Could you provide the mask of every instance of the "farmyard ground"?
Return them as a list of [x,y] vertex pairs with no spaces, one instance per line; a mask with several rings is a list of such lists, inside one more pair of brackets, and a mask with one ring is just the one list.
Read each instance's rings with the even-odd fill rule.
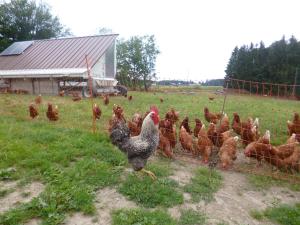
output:
[[[131,224],[141,222],[138,224],[273,224],[268,218],[275,218],[269,213],[263,213],[265,209],[287,204],[291,206],[300,202],[299,187],[265,177],[261,177],[229,171],[217,171],[213,179],[208,182],[211,173],[196,160],[191,160],[185,154],[178,160],[167,160],[158,155],[151,159],[147,165],[159,176],[158,181],[152,182],[149,178],[133,174],[122,153],[110,144],[107,134],[107,124],[112,112],[112,104],[119,104],[124,107],[126,118],[130,118],[135,112],[144,113],[153,103],[158,106],[162,115],[172,107],[179,111],[181,120],[186,114],[190,118],[191,126],[195,126],[193,120],[197,117],[203,120],[203,109],[206,105],[213,111],[220,111],[223,101],[223,96],[215,96],[211,92],[195,90],[181,90],[175,93],[172,91],[152,93],[129,92],[133,97],[131,103],[123,97],[111,97],[109,106],[104,106],[100,98],[94,100],[101,106],[103,115],[97,123],[97,134],[91,134],[91,100],[74,102],[68,97],[43,97],[39,118],[32,121],[28,115],[28,105],[35,96],[0,95],[0,180],[0,224],[7,224],[112,224]],[[272,136],[272,143],[277,144],[284,142],[286,138],[286,119],[292,119],[292,113],[300,108],[300,102],[257,97],[229,95],[224,110],[230,117],[235,110],[244,119],[250,116],[260,118],[261,130],[270,129]],[[61,120],[54,123],[48,122],[45,113],[47,101],[58,105]],[[253,166],[253,162],[245,158],[240,154],[237,163]],[[294,206],[291,215],[299,215],[299,206]],[[216,98],[212,101],[207,100],[212,94]],[[295,217],[294,224],[299,224],[299,217]],[[282,224],[292,224],[280,220]],[[164,102],[160,103],[159,98],[163,98]],[[175,151],[180,152],[180,145]]]

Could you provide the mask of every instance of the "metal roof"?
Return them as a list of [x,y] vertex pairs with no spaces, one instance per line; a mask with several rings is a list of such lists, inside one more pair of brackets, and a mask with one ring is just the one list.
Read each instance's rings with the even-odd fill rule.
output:
[[104,35],[83,37],[65,38],[57,39],[35,40],[32,45],[25,50],[21,55],[0,56],[0,71],[7,73],[9,69],[15,71],[18,70],[44,70],[55,69],[86,68],[85,56],[88,55],[89,65],[91,68],[96,63],[115,40],[117,36],[115,33],[110,35]]

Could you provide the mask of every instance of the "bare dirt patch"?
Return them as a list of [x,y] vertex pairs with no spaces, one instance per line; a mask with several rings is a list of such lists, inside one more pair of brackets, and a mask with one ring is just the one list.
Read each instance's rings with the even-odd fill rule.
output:
[[0,199],[0,213],[2,213],[12,208],[21,203],[25,203],[31,201],[32,198],[36,197],[44,190],[44,186],[42,183],[36,182],[26,185],[22,187],[18,187],[16,186],[16,182],[3,182],[2,184],[1,182],[1,187],[8,188],[15,188],[15,190],[7,195],[3,198]]
[[38,225],[42,224],[42,220],[40,219],[31,219],[30,221],[24,224],[25,225]]
[[[220,171],[223,178],[223,187],[214,195],[215,200],[209,203],[202,201],[198,203],[192,203],[192,201],[185,197],[185,204],[168,209],[168,211],[173,218],[179,218],[181,210],[186,209],[192,209],[198,211],[204,212],[208,218],[207,223],[213,225],[224,222],[231,225],[241,224],[254,225],[267,225],[272,223],[268,221],[258,221],[253,218],[249,214],[251,210],[263,210],[270,206],[274,206],[281,203],[286,204],[293,204],[300,201],[300,192],[294,192],[286,188],[278,187],[273,187],[267,190],[259,191],[254,190],[249,183],[245,175],[231,171]],[[172,178],[178,180],[182,179],[187,181],[187,178],[184,178],[185,171],[187,171],[187,177],[191,178],[191,172],[184,167],[176,165],[174,165],[175,171]]]
[[183,186],[189,183],[193,175],[193,171],[196,167],[196,165],[194,164],[186,165],[179,161],[177,161],[172,163],[172,168],[174,168],[173,173],[169,178],[170,178],[176,181],[181,186]]
[[105,188],[98,191],[96,197],[96,209],[97,211],[95,216],[94,217],[86,216],[81,213],[76,213],[67,218],[65,224],[70,225],[110,225],[111,223],[111,211],[123,208],[129,209],[127,208],[133,208],[137,207],[135,203],[128,200],[123,196],[116,191],[116,189],[112,188]]

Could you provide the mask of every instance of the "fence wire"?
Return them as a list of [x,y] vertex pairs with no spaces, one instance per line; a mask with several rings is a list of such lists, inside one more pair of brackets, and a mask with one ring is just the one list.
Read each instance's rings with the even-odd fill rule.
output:
[[[199,133],[200,125],[205,124],[206,135],[211,126],[216,126],[207,137],[212,143],[205,144],[211,147],[211,152],[217,152],[216,159],[208,158],[217,162],[213,166],[222,169],[222,161],[220,157],[220,150],[225,141],[220,144],[218,140],[222,135],[218,131],[222,124],[222,114],[214,125],[205,120],[204,107],[207,106],[211,113],[215,114],[223,112],[227,113],[229,120],[230,137],[238,136],[239,138],[235,153],[230,156],[228,169],[240,172],[258,175],[268,176],[300,184],[300,150],[299,143],[300,133],[299,129],[300,125],[295,117],[294,111],[284,106],[280,107],[274,107],[281,102],[275,103],[273,107],[265,109],[264,118],[258,117],[259,113],[255,113],[256,108],[261,110],[259,105],[251,105],[245,95],[262,101],[261,97],[291,98],[296,91],[294,86],[253,82],[231,79],[226,81],[227,89],[220,87],[213,89],[203,89],[199,87],[190,88],[186,87],[179,88],[158,86],[154,87],[147,93],[143,93],[139,96],[140,92],[129,92],[127,97],[121,96],[104,96],[92,97],[91,101],[84,100],[80,103],[76,103],[69,97],[59,97],[43,96],[43,103],[38,106],[41,116],[47,112],[47,102],[58,104],[60,119],[65,127],[89,130],[93,129],[96,134],[100,132],[109,134],[115,114],[121,113],[130,127],[133,136],[139,134],[141,127],[141,122],[145,117],[147,109],[150,104],[156,104],[161,110],[160,134],[161,140],[158,152],[164,156],[189,163],[203,164],[204,154],[199,151],[199,141],[202,137]],[[240,126],[241,132],[239,135],[232,127],[234,118],[233,113],[241,112],[240,117]],[[98,105],[102,111],[102,117],[95,123],[95,118],[92,111],[91,102]],[[5,93],[5,101],[9,104],[18,104],[18,95]],[[16,112],[1,110],[2,114],[23,118],[29,116],[24,108],[24,115]],[[271,131],[270,143],[259,143],[267,130]],[[180,105],[174,101],[184,95],[184,99],[188,99],[187,105]],[[288,132],[287,119],[294,123],[294,132]],[[31,95],[24,96],[25,106],[34,100]],[[256,116],[260,119],[255,131],[252,130]],[[295,140],[289,143],[290,138],[295,132]],[[197,105],[197,111],[192,111],[190,107]],[[69,104],[78,104],[78,107],[68,107]],[[139,101],[141,104],[130,105],[135,101]],[[188,133],[181,132],[182,125]],[[117,105],[121,107],[121,112],[117,112]],[[248,117],[252,117],[252,121],[248,122]],[[188,145],[183,142],[191,140]],[[48,120],[43,117],[38,120]],[[224,101],[225,94],[229,94]],[[238,100],[239,104],[232,104]],[[285,101],[286,106],[290,101]],[[216,137],[217,143],[213,142]],[[201,121],[196,122],[195,118]]]

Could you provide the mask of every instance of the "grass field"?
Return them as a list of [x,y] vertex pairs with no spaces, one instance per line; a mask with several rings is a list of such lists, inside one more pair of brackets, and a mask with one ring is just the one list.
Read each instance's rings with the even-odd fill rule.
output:
[[[134,99],[129,102],[125,97],[111,97],[109,106],[104,106],[100,97],[93,100],[100,105],[102,112],[102,117],[97,123],[97,132],[93,135],[92,130],[91,102],[88,98],[79,102],[73,102],[70,97],[43,96],[43,102],[39,109],[40,117],[32,121],[28,114],[28,105],[35,97],[30,95],[0,95],[0,200],[10,196],[21,186],[35,182],[41,182],[44,187],[43,191],[36,197],[25,203],[16,204],[8,210],[2,212],[0,206],[0,224],[22,224],[34,218],[39,218],[43,224],[59,224],[67,220],[70,213],[81,212],[92,217],[96,218],[99,211],[95,202],[98,191],[106,187],[115,188],[117,192],[136,205],[134,209],[123,209],[111,210],[112,215],[111,224],[204,224],[207,218],[202,212],[184,211],[180,218],[174,218],[168,213],[168,209],[179,207],[185,204],[187,192],[191,195],[191,205],[203,200],[208,202],[212,200],[215,192],[222,188],[222,177],[217,171],[213,176],[214,182],[210,183],[205,182],[211,175],[206,168],[192,172],[192,178],[185,186],[170,178],[178,166],[177,162],[156,157],[147,166],[158,175],[158,179],[155,183],[147,177],[137,175],[128,170],[129,166],[125,157],[120,151],[111,145],[107,135],[108,121],[111,117],[113,104],[118,104],[124,107],[126,118],[130,118],[136,112],[144,113],[153,103],[159,107],[161,118],[172,107],[180,112],[180,117],[189,116],[193,128],[195,117],[204,120],[203,109],[206,105],[213,112],[221,111],[224,96],[216,96],[212,92],[194,89],[192,91],[180,90],[175,93],[167,89],[161,92],[153,93],[130,92]],[[287,137],[286,120],[291,119],[293,112],[300,109],[300,103],[296,101],[280,100],[269,98],[229,95],[225,105],[225,111],[231,119],[232,112],[238,112],[243,119],[250,116],[260,118],[261,132],[270,129],[272,142],[278,144],[285,142]],[[56,122],[49,122],[45,116],[47,101],[58,105],[60,119]],[[4,185],[10,182],[18,182],[16,188],[8,188]],[[209,101],[207,96],[214,96],[215,101]],[[163,103],[159,102],[160,97],[164,99]],[[182,168],[188,166],[183,163]]]

